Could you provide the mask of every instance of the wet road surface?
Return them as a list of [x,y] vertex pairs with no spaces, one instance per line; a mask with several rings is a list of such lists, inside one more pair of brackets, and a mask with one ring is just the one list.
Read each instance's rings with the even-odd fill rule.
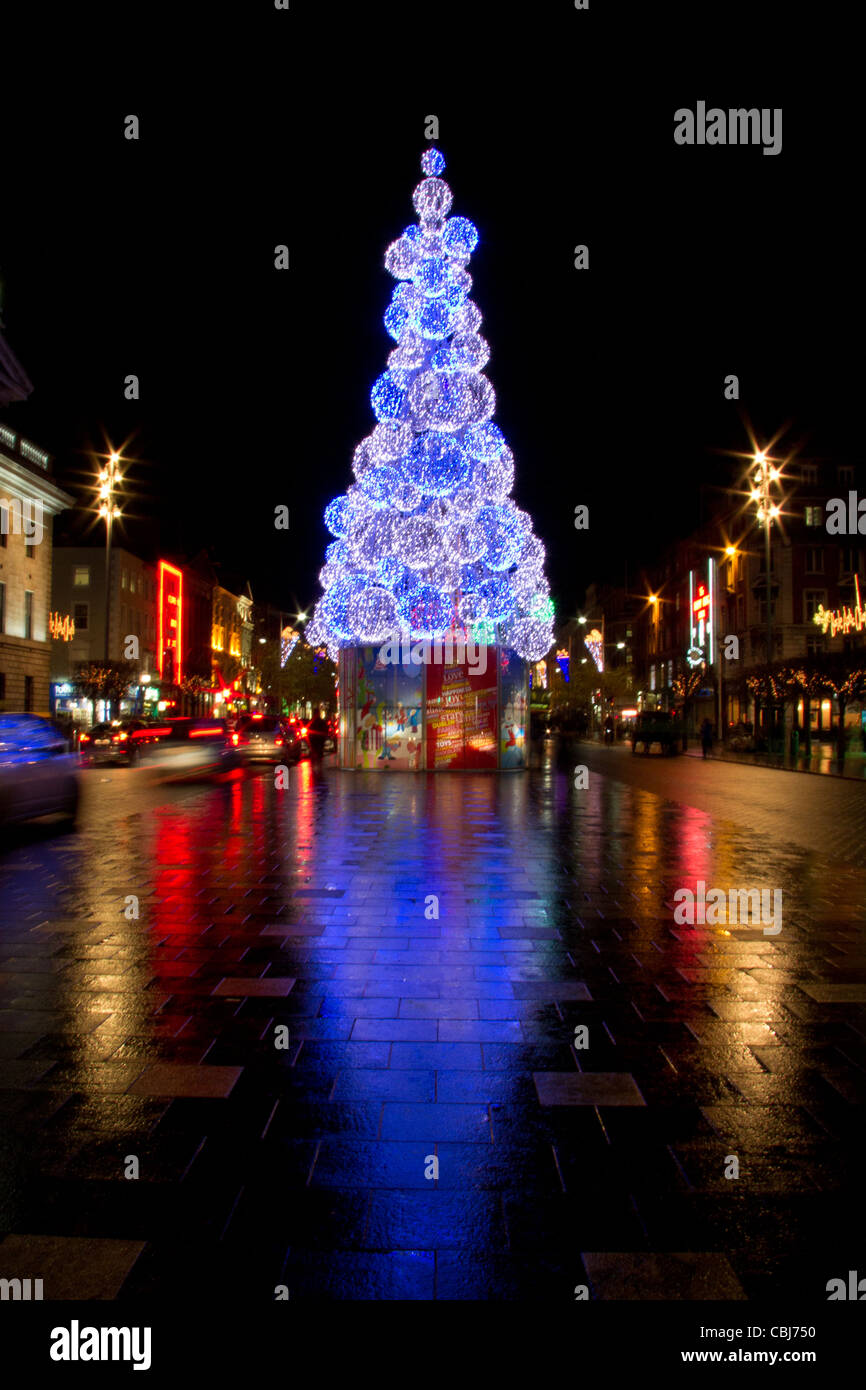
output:
[[[594,1298],[826,1299],[826,1282],[862,1265],[862,1102],[866,1094],[865,791],[859,784],[689,759],[648,760],[585,744],[552,746],[530,774],[381,775],[300,766],[282,791],[267,769],[169,786],[140,769],[88,770],[78,833],[18,832],[0,853],[0,1274],[45,1278],[45,1297],[208,1298],[215,1287],[235,1298],[271,1299],[282,1284],[293,1298],[572,1300],[579,1284]],[[782,932],[767,936],[759,923],[677,925],[673,893],[701,882],[722,889],[782,888]],[[577,765],[588,768],[588,786],[574,785]]]

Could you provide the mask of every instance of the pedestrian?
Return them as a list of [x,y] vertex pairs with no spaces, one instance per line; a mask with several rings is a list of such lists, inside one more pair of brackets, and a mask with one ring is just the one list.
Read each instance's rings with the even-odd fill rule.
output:
[[713,743],[713,727],[709,718],[705,718],[700,729],[700,734],[702,749],[702,755],[705,760],[711,751]]
[[321,710],[317,708],[308,725],[308,738],[310,746],[311,759],[322,760],[325,741],[328,731],[326,722],[322,716]]

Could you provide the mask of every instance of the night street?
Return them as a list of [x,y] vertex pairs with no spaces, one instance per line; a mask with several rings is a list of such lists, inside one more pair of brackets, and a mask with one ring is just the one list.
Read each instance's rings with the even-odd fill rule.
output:
[[[569,1302],[584,1283],[591,1299],[823,1300],[827,1281],[858,1267],[863,1149],[851,1116],[866,1091],[864,915],[866,804],[857,783],[683,758],[643,760],[618,747],[548,743],[524,776],[383,777],[302,763],[280,791],[269,769],[169,784],[146,768],[88,769],[78,831],[64,836],[23,828],[0,856],[2,1093],[0,1278],[38,1269],[49,1298],[209,1297],[215,1287],[235,1299],[271,1299],[283,1283],[292,1299],[510,1299]],[[676,926],[672,894],[699,881],[723,888],[784,887],[784,925],[775,937],[758,926]],[[574,787],[576,765],[589,768],[588,787]],[[288,1047],[276,1046],[278,1025],[288,1025]],[[140,1180],[124,1176],[135,1155]]]
[[819,1387],[845,1385],[861,1355],[866,1279],[866,487],[862,355],[850,350],[863,299],[860,82],[841,63],[859,53],[852,16],[732,1],[722,11],[571,0],[518,13],[483,4],[330,6],[267,0],[254,6],[72,13],[68,43],[49,4],[28,47],[9,41],[0,106],[5,216],[0,223],[0,1333],[2,1369],[90,1381],[100,1365],[208,1387],[326,1372],[336,1381],[497,1383],[564,1372],[617,1389],[707,1364],[811,1365]]

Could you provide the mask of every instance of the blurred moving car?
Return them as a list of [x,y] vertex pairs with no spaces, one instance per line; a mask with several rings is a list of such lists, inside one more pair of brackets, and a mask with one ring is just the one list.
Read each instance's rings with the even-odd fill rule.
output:
[[2,713],[0,717],[0,827],[58,812],[67,817],[70,829],[74,825],[79,799],[76,755],[70,752],[70,743],[63,731],[48,719],[27,713]]
[[169,771],[205,770],[222,771],[234,766],[235,759],[225,718],[172,717],[149,726],[151,737],[141,746],[140,755],[142,762]]
[[254,714],[241,716],[234,732],[230,736],[230,741],[239,759],[244,762],[263,761],[278,763],[297,761],[310,755],[306,726],[298,724],[292,724],[275,716]]
[[668,711],[644,711],[635,718],[631,734],[633,754],[651,754],[674,755],[680,751],[682,732],[681,723]]
[[79,744],[82,760],[94,764],[110,762],[115,764],[124,763],[131,766],[137,762],[145,745],[156,741],[155,725],[149,720],[133,718],[113,721],[96,725],[81,735]]

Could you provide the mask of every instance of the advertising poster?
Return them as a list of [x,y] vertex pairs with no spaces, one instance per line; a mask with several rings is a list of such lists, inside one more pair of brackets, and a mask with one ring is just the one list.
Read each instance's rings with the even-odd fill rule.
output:
[[486,659],[477,663],[433,661],[427,668],[427,766],[429,770],[488,768],[496,768],[497,677],[495,648],[480,648]]
[[499,732],[500,736],[500,768],[522,768],[526,766],[526,750],[528,707],[527,698],[527,672],[525,663],[513,652],[503,651],[500,656],[501,711]]
[[423,667],[386,663],[380,659],[378,646],[360,647],[357,652],[355,748],[355,766],[362,769],[379,770],[420,770],[422,749],[421,731]]

